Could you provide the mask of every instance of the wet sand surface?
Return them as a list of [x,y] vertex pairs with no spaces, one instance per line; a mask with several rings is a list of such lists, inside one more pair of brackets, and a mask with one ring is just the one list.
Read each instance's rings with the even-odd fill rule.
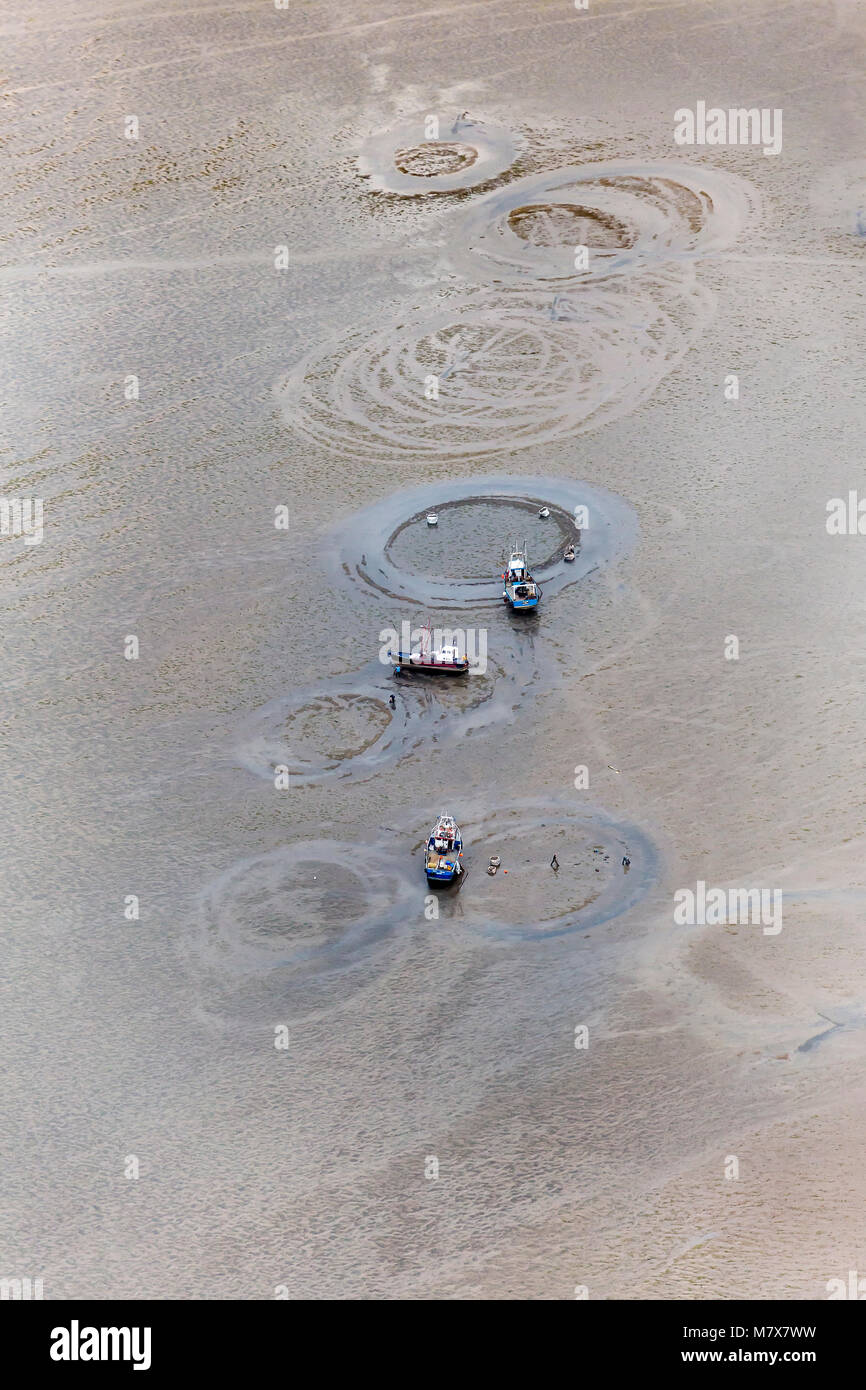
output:
[[[826,502],[861,484],[865,20],[853,4],[484,3],[194,7],[81,1],[58,16],[3,8],[5,153],[15,159],[3,235],[4,495],[45,498],[45,540],[0,539],[4,651],[3,828],[5,1097],[1,1274],[44,1278],[46,1297],[271,1298],[280,1284],[294,1297],[557,1298],[824,1298],[827,1281],[866,1268],[862,1165],[866,999],[862,537],[827,535]],[[394,682],[377,658],[381,630],[426,618],[487,632],[488,670],[456,683]],[[672,114],[696,101],[783,109],[783,151],[675,146]],[[697,883],[784,889],[784,927],[675,925],[674,893]],[[453,810],[467,838],[467,881],[429,910],[420,846],[439,810]],[[522,534],[550,574],[540,610],[521,622],[495,598],[503,556]],[[571,575],[556,556],[565,517],[584,499],[591,509]],[[432,164],[418,148],[431,112],[449,138]],[[595,249],[588,276],[574,271],[576,239]],[[440,378],[439,415],[423,393],[428,374]]]

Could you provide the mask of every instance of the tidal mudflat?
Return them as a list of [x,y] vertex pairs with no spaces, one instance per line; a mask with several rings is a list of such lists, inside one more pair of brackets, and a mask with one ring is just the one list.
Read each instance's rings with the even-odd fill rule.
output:
[[[8,1033],[1,1271],[44,1278],[46,1297],[272,1298],[278,1284],[297,1297],[544,1298],[814,1298],[866,1261],[863,1212],[864,894],[862,536],[827,532],[826,504],[860,485],[866,116],[860,102],[866,29],[854,5],[592,3],[588,10],[516,0],[443,9],[413,4],[200,7],[87,1],[56,14],[4,18],[12,185],[4,204],[4,496],[44,500],[42,540],[4,533],[0,553],[4,646],[4,1025]],[[486,635],[487,670],[446,688],[389,675],[379,634],[425,619]],[[782,145],[677,143],[675,112],[699,98],[724,109],[747,101],[785,114]],[[674,921],[675,894],[700,883],[783,892],[783,925]],[[468,842],[466,882],[428,904],[420,845],[441,809],[456,813]],[[525,538],[545,592],[536,614],[510,614],[498,588],[509,545]],[[580,506],[575,564],[562,552]]]

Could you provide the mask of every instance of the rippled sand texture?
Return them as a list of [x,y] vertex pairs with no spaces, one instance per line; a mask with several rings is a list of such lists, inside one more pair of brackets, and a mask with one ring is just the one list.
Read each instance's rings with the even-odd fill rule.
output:
[[[849,3],[525,3],[234,6],[82,0],[55,13],[1,11],[8,167],[2,260],[4,495],[45,499],[44,542],[0,537],[4,689],[4,1099],[1,1276],[43,1278],[47,1296],[186,1298],[357,1297],[626,1298],[824,1297],[828,1280],[866,1269],[862,1162],[866,1020],[862,537],[827,536],[825,502],[861,486],[866,187],[863,8]],[[461,682],[393,681],[378,657],[381,630],[425,619],[487,631],[488,670]],[[674,111],[696,102],[783,108],[783,152],[674,145]],[[673,894],[696,883],[784,889],[784,928],[675,926]],[[447,807],[466,831],[468,875],[456,891],[428,893],[420,857],[428,826]],[[496,579],[520,528],[546,592],[536,615],[511,614]],[[570,568],[561,553],[578,505],[591,512]]]

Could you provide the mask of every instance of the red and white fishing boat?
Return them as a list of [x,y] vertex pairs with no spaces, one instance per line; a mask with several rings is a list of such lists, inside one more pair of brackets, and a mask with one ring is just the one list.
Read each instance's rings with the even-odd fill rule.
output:
[[462,675],[469,671],[469,658],[461,653],[459,647],[452,643],[435,646],[429,620],[420,631],[420,641],[415,645],[408,645],[406,649],[390,650],[388,654],[394,666],[394,674],[398,676],[419,671],[450,675]]

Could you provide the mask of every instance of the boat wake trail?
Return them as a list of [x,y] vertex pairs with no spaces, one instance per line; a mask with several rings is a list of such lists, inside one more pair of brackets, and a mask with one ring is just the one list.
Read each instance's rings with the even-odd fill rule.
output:
[[[558,529],[551,554],[533,559],[533,570],[548,598],[629,550],[637,536],[637,517],[632,508],[616,495],[578,481],[560,478],[496,475],[401,490],[352,517],[334,533],[327,558],[334,576],[374,594],[422,605],[460,609],[478,605],[501,604],[502,584],[491,557],[489,563],[476,563],[483,573],[453,576],[451,556],[442,555],[438,574],[412,572],[399,557],[403,535],[414,527],[414,551],[427,541],[419,526],[431,507],[450,520],[439,528],[439,534],[452,528],[451,515],[458,519],[459,508],[471,509],[476,536],[481,525],[480,508],[490,509],[491,522],[498,523],[499,545],[518,515],[534,523],[540,508],[547,506]],[[563,552],[570,541],[578,543],[575,563],[564,563]],[[504,528],[498,508],[508,520]],[[479,554],[477,542],[470,549]]]
[[353,459],[450,459],[501,454],[574,436],[636,410],[679,362],[713,314],[714,298],[698,277],[701,261],[733,244],[757,205],[748,183],[719,171],[678,165],[623,162],[572,167],[516,181],[483,197],[446,237],[445,272],[468,282],[458,295],[450,284],[438,303],[426,308],[403,307],[373,335],[361,329],[304,359],[277,384],[276,392],[287,423],[311,444]]
[[[424,857],[429,833],[420,820],[361,844],[313,839],[238,860],[206,886],[198,896],[195,929],[186,939],[187,962],[200,983],[203,1012],[217,1022],[261,1015],[271,1025],[275,1019],[305,1017],[343,1003],[397,963],[414,934],[428,920],[429,886],[424,884]],[[459,918],[460,928],[503,941],[531,943],[593,928],[627,911],[641,900],[657,876],[656,850],[641,830],[593,808],[576,809],[560,801],[525,800],[490,813],[481,809],[468,817],[464,879],[471,879],[471,894],[448,891],[435,895],[442,923]],[[482,872],[493,854],[500,856],[502,867],[494,879]],[[416,841],[415,857],[406,856],[406,833]],[[560,867],[555,875],[549,865],[552,847]]]
[[[463,928],[501,940],[532,942],[588,930],[625,913],[643,898],[658,874],[657,850],[642,830],[593,807],[577,808],[563,801],[519,800],[491,811],[480,808],[474,815],[462,812],[467,874],[472,876],[472,892],[452,901]],[[493,855],[502,861],[494,877],[482,872]],[[449,900],[443,899],[443,912],[449,916]],[[558,867],[554,873],[549,862],[555,855]]]
[[[529,619],[515,625],[503,609],[501,573],[497,572],[503,533],[533,527],[543,549],[531,566],[547,600],[622,555],[637,539],[637,516],[620,498],[601,489],[566,479],[534,477],[487,477],[399,491],[347,520],[331,537],[324,554],[334,581],[378,608],[370,633],[400,628],[408,604],[460,616],[476,612],[489,639],[484,668],[443,689],[436,677],[417,672],[395,687],[392,662],[375,661],[317,687],[291,691],[273,699],[243,720],[231,750],[231,761],[270,783],[287,771],[290,787],[365,780],[424,746],[443,745],[511,721],[515,707],[556,676]],[[473,550],[480,573],[445,578]],[[432,530],[425,525],[425,516],[434,503],[441,523]],[[436,625],[447,628],[452,620],[443,616]],[[574,544],[574,561],[564,558]]]
[[443,745],[509,720],[515,705],[537,679],[537,665],[532,659],[531,644],[524,643],[506,647],[488,660],[486,672],[450,686],[445,703],[436,698],[436,677],[417,673],[402,682],[393,708],[388,699],[396,691],[392,667],[373,662],[362,671],[330,679],[325,686],[281,695],[253,713],[239,731],[231,759],[257,777],[273,782],[282,768],[288,771],[290,786],[296,789],[332,781],[364,781],[425,745]]
[[517,156],[519,141],[505,128],[497,124],[470,119],[464,114],[449,122],[432,117],[439,138],[431,138],[431,115],[421,115],[373,134],[364,141],[358,160],[359,171],[376,191],[406,196],[450,192],[474,188],[500,175],[511,166]]
[[[619,277],[678,267],[681,274],[700,260],[733,245],[758,209],[756,191],[745,181],[724,171],[671,162],[620,161],[567,167],[518,180],[478,200],[446,242],[447,263],[467,279],[502,285],[586,288]],[[583,245],[588,252],[586,269],[574,251]]]
[[269,1019],[301,1016],[344,999],[373,980],[393,957],[393,937],[411,915],[423,911],[423,899],[394,850],[366,842],[363,847],[327,840],[309,840],[236,861],[199,893],[195,930],[186,941],[190,964],[202,985],[205,1012],[216,1017],[262,1013]]

